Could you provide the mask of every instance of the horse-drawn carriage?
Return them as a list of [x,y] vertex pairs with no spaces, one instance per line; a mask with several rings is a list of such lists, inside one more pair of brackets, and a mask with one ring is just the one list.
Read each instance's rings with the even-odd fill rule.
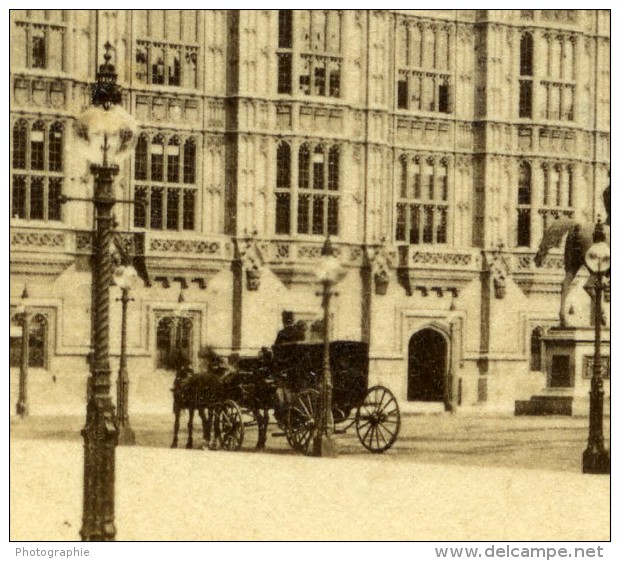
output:
[[[246,427],[256,424],[259,430],[258,447],[264,447],[269,420],[268,411],[273,410],[279,430],[272,436],[285,436],[293,449],[304,454],[308,453],[317,428],[317,418],[319,398],[319,387],[323,361],[323,343],[299,343],[274,345],[272,353],[263,352],[259,357],[239,360],[237,369],[220,376],[210,374],[194,375],[191,392],[202,420],[205,442],[215,442],[223,449],[238,450],[243,442]],[[389,389],[382,386],[368,387],[368,344],[349,341],[330,342],[330,364],[332,375],[332,410],[336,434],[341,434],[354,426],[359,440],[366,449],[374,453],[380,453],[389,449],[396,441],[400,427],[400,413],[396,399]],[[175,446],[178,427],[178,419],[175,423]],[[208,409],[209,419],[203,412]]]

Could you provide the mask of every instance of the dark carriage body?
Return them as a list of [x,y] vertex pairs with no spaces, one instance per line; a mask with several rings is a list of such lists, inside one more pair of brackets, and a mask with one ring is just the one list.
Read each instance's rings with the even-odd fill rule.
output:
[[[338,418],[347,418],[353,408],[358,407],[363,401],[368,389],[368,344],[362,342],[346,341],[335,341],[330,343],[330,367],[332,375],[333,393],[333,410],[339,413]],[[294,393],[309,389],[319,390],[320,379],[322,372],[324,347],[323,343],[293,343],[273,346],[273,373],[276,379]]]

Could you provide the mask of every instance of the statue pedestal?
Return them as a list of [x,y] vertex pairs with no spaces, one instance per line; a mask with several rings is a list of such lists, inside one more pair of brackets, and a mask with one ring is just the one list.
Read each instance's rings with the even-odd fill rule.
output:
[[[554,327],[549,330],[542,340],[543,362],[542,366],[546,377],[545,387],[527,401],[516,401],[515,406],[515,415],[570,415],[587,416],[589,412],[589,397],[593,367],[594,349],[594,327],[572,327],[564,328]],[[603,372],[605,399],[605,411],[609,414],[609,372],[610,332],[609,328],[603,328],[601,334],[601,358],[603,366]]]
[[[594,350],[594,327],[581,327],[561,328],[550,328],[543,338],[543,366],[546,377],[546,388],[541,392],[543,396],[562,398],[572,398],[572,415],[587,415],[589,411],[589,395],[593,368]],[[603,328],[601,334],[601,357],[603,368],[604,387],[607,403],[609,398],[609,374],[610,332],[609,328]]]

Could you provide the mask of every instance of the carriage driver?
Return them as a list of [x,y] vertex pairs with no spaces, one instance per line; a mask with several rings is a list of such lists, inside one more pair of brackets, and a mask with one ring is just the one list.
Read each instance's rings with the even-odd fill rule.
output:
[[291,311],[283,311],[282,316],[283,328],[278,333],[274,345],[275,346],[287,343],[295,342],[296,338],[296,334],[294,317],[294,313]]

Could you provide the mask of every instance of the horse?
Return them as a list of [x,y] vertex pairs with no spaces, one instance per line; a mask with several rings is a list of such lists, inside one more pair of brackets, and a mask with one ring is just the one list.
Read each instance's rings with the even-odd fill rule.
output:
[[215,426],[215,406],[227,400],[232,400],[241,407],[252,411],[258,426],[258,436],[257,449],[265,449],[269,419],[269,409],[276,406],[277,398],[268,362],[260,356],[257,364],[253,358],[253,367],[248,373],[230,369],[222,358],[209,348],[201,357],[206,359],[206,371],[195,373],[189,368],[179,368],[173,389],[174,433],[172,447],[176,448],[178,444],[178,434],[181,409],[187,409],[189,413],[188,426],[188,439],[186,448],[193,448],[193,414],[197,410],[202,421],[204,444],[210,449],[216,449],[219,436]]
[[[191,368],[180,368],[176,376],[172,390],[173,394],[174,432],[171,447],[176,449],[178,445],[178,436],[181,410],[188,409],[188,439],[186,445],[187,449],[193,449],[193,420],[195,411],[198,411],[203,427],[203,438],[205,443],[210,444],[213,421],[213,404],[217,399],[220,385],[215,376],[209,373],[194,373]],[[204,411],[208,409],[208,418]]]
[[[534,261],[537,267],[541,266],[550,249],[554,247],[560,247],[562,240],[566,239],[564,246],[564,262],[565,276],[562,282],[559,318],[561,327],[566,327],[565,305],[573,280],[585,262],[585,255],[593,243],[595,224],[579,222],[569,218],[558,218],[545,231]],[[609,218],[604,228],[606,241],[610,243]]]

